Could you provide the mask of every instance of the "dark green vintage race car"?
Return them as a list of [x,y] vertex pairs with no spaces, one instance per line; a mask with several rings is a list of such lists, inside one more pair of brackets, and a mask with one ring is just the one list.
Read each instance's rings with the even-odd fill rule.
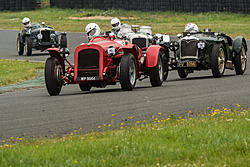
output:
[[188,74],[194,72],[194,70],[207,70],[211,69],[212,73],[215,78],[221,77],[226,69],[235,70],[236,74],[240,75],[244,73],[246,69],[247,58],[246,55],[247,51],[247,47],[246,40],[242,37],[237,37],[233,40],[228,36],[224,33],[213,32],[209,29],[205,29],[204,32],[184,32],[183,35],[179,34],[178,36],[179,40],[177,41],[170,41],[169,46],[170,50],[174,52],[174,57],[171,57],[169,65],[172,70],[178,70],[179,78],[187,78]]
[[[17,40],[17,49],[18,55],[23,55],[24,51],[27,56],[31,56],[33,50],[37,50],[44,51],[49,48],[54,47],[67,47],[67,40],[66,33],[57,33],[53,28],[48,26],[43,22],[42,21],[42,25],[41,25],[37,23],[33,24],[32,23],[30,27],[24,29],[18,33]],[[60,35],[60,40],[59,38]]]

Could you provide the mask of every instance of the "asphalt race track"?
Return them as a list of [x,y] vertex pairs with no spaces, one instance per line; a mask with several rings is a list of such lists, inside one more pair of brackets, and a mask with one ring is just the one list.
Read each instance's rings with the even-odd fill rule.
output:
[[[71,132],[75,129],[81,128],[85,131],[97,130],[99,125],[109,122],[112,118],[112,114],[115,114],[114,121],[118,122],[127,120],[128,116],[134,116],[136,120],[149,119],[153,115],[160,112],[166,115],[174,113],[178,115],[190,111],[195,113],[204,111],[209,106],[217,107],[222,106],[228,107],[237,103],[246,108],[250,107],[250,69],[249,67],[243,76],[236,76],[234,71],[226,70],[222,78],[213,79],[211,71],[196,72],[188,76],[188,79],[184,80],[179,79],[176,71],[170,72],[168,80],[160,87],[152,88],[148,79],[141,82],[137,81],[136,88],[132,91],[126,92],[121,90],[119,83],[115,86],[109,86],[105,88],[95,88],[90,92],[81,92],[77,84],[63,87],[60,96],[50,97],[44,87],[14,91],[0,94],[0,137],[6,138],[12,136],[43,136],[60,135]],[[20,59],[38,61],[43,61],[49,56],[46,54],[42,54],[34,51],[35,55],[30,57],[24,56],[17,56],[16,51],[16,41],[17,31],[8,31],[0,30],[0,59]],[[85,41],[84,35],[80,33],[68,33],[68,44],[71,54],[71,60],[73,59],[74,47]],[[248,41],[248,49],[250,45]]]

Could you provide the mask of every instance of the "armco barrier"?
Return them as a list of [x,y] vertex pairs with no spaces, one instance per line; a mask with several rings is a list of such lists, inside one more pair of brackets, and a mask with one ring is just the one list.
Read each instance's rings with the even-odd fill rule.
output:
[[190,12],[227,12],[246,13],[250,13],[250,0],[50,0],[51,7],[66,8],[83,8],[108,9],[121,9],[132,10],[153,11],[167,11]]
[[37,4],[37,0],[0,0],[0,11],[7,10],[15,11],[20,10],[31,10],[35,9]]

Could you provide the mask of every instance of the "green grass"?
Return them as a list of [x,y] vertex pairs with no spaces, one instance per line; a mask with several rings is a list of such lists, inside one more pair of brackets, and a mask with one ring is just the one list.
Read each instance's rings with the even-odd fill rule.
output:
[[40,69],[44,68],[44,63],[33,63],[25,61],[9,60],[0,59],[0,71],[2,71],[0,79],[0,86],[17,83],[22,81],[34,78],[38,75],[37,70]]
[[250,163],[250,117],[247,110],[241,109],[238,105],[231,109],[226,108],[218,109],[212,109],[209,115],[196,118],[186,118],[186,119],[170,117],[165,117],[160,113],[154,117],[152,122],[148,123],[136,121],[134,126],[126,128],[125,122],[120,124],[122,130],[106,130],[99,132],[81,135],[75,130],[71,135],[60,138],[52,139],[34,139],[33,141],[21,138],[17,138],[18,142],[12,142],[13,138],[1,142],[4,144],[0,148],[0,163],[2,167],[9,166],[29,167],[46,166],[75,166],[102,167],[106,166],[121,167],[149,167],[157,166],[166,167],[171,166],[175,167],[196,166],[206,167],[225,166],[229,167],[232,166],[247,167]]
[[21,19],[27,16],[31,18],[32,22],[40,22],[45,21],[49,25],[54,27],[58,31],[65,31],[82,32],[87,24],[91,22],[95,22],[100,25],[101,29],[106,31],[111,29],[110,20],[91,19],[85,20],[74,20],[69,17],[101,16],[120,17],[122,22],[132,25],[132,24],[147,25],[152,26],[153,31],[156,33],[165,33],[169,34],[174,35],[183,31],[185,25],[189,22],[193,22],[197,24],[202,31],[205,28],[210,28],[215,31],[225,32],[234,37],[240,35],[250,39],[250,33],[249,29],[250,25],[250,15],[245,14],[225,13],[201,13],[197,14],[189,13],[165,12],[145,12],[137,11],[115,10],[109,10],[77,9],[69,9],[47,8],[43,8],[32,11],[12,12],[0,12],[0,28],[5,29],[22,29]]

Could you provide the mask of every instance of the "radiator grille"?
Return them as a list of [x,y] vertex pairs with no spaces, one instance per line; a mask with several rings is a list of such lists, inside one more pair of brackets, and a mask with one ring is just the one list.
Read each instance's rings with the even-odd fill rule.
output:
[[95,69],[99,68],[99,51],[94,49],[87,49],[80,51],[78,54],[78,68],[83,69]]
[[188,57],[193,56],[191,57],[197,56],[197,42],[199,41],[195,40],[182,40],[181,43],[181,56],[184,57]]
[[42,38],[42,42],[50,42],[50,31],[48,30],[42,30],[41,33],[43,37]]
[[146,38],[134,38],[133,40],[132,38],[132,43],[135,44],[140,48],[148,47],[145,45],[147,45],[146,42]]

